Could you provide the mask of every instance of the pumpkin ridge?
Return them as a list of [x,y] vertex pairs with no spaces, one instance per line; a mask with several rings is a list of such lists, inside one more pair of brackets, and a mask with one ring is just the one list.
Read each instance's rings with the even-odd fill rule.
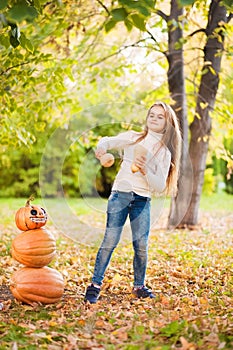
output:
[[60,272],[52,268],[46,266],[38,269],[27,267],[22,268],[14,273],[11,279],[10,288],[15,298],[21,301],[32,305],[36,303],[47,304],[56,303],[61,298],[64,291],[64,282],[63,277]]
[[[16,250],[14,251],[20,251],[22,253],[29,254],[33,254],[32,253],[31,251],[37,252],[35,251],[41,251],[41,247],[35,247],[29,246],[24,249],[21,249],[21,247],[15,247],[15,245],[12,247]],[[57,245],[52,245],[48,247],[45,247],[44,246],[43,251],[50,251],[52,252],[56,246]],[[29,251],[30,249],[30,252],[28,252]]]
[[46,257],[40,257],[35,261],[31,262],[31,258],[30,256],[21,258],[23,257],[20,256],[15,254],[12,256],[20,263],[28,267],[36,268],[40,268],[47,265],[52,261],[56,254],[50,254],[50,255]]
[[28,257],[32,256],[43,257],[47,255],[54,254],[54,248],[53,250],[49,249],[45,250],[44,248],[44,253],[42,253],[38,254],[38,251],[39,253],[41,249],[37,248],[34,249],[34,255],[32,251],[29,252],[21,250],[20,252],[16,250],[15,251],[18,255],[23,254],[27,256]]
[[[26,242],[22,240],[22,241],[18,239],[14,240],[14,247],[15,245],[22,250],[31,249],[33,249],[33,245],[38,244],[42,244],[44,245],[49,243],[52,246],[56,246],[56,242],[49,239],[46,240],[44,239],[28,241]],[[24,238],[23,236],[22,238]]]
[[[21,250],[20,252],[16,250],[13,249],[12,252],[13,255],[16,255],[23,258],[22,259],[25,257],[26,258],[30,258],[31,256],[36,257],[44,257],[52,255],[56,255],[56,251],[55,250],[47,252],[45,253],[47,254],[44,254],[40,252],[40,254],[35,254],[33,255],[29,253],[31,252],[29,252],[22,254]],[[24,255],[23,257],[21,256]]]
[[25,212],[24,213],[24,219],[25,225],[27,229],[30,229],[27,224]]
[[[14,249],[12,249],[12,254],[15,255],[16,255],[23,258],[25,257],[26,258],[30,258],[32,255],[35,259],[35,257],[45,257],[51,255],[56,255],[56,250],[51,250],[44,252],[46,253],[41,252],[38,248],[37,254],[32,254],[29,252],[27,252],[23,254],[23,252],[22,251],[18,251]],[[39,251],[39,255],[38,253]]]
[[31,304],[31,302],[25,298],[19,293],[15,287],[12,287],[10,286],[11,291],[15,298],[18,300]]
[[37,303],[37,304],[41,303],[44,304],[49,304],[58,302],[60,300],[61,296],[58,297],[50,298],[42,296],[30,295],[30,293],[27,297],[27,298],[21,296],[22,300],[28,304],[34,305],[32,304]]
[[[31,262],[31,256],[29,255],[25,255],[23,258],[18,252],[18,254],[14,252],[13,253],[13,257],[16,258],[21,259],[21,261],[30,262]],[[55,256],[56,254],[56,252],[51,252],[50,254],[44,255],[37,255],[37,260],[40,260],[41,258],[45,259],[46,257],[46,261],[51,258]],[[32,262],[35,263],[35,262],[36,261]],[[40,261],[37,262],[40,263]],[[49,263],[45,264],[48,265],[48,264]]]
[[[56,284],[53,283],[53,289],[52,291],[48,285],[47,288],[45,288],[44,287],[45,282],[44,281],[42,286],[42,281],[35,283],[32,284],[36,287],[32,288],[30,286],[26,286],[28,285],[28,283],[24,283],[27,285],[18,286],[18,291],[23,290],[25,294],[26,293],[30,293],[34,295],[40,295],[45,292],[43,291],[46,289],[46,296],[49,296],[51,299],[53,295],[59,292],[60,292],[61,288],[63,288],[63,281],[60,282],[62,283]],[[36,288],[38,285],[43,287],[41,288]],[[48,280],[47,282],[49,282]],[[47,289],[48,287],[48,291]]]
[[[58,293],[59,294],[63,285],[63,283],[58,284],[60,285],[54,285],[53,283],[53,289],[51,290],[49,289],[49,285],[43,287],[38,289],[38,285],[41,285],[42,281],[35,283],[34,281],[33,284],[34,287],[29,286],[27,287],[23,286],[18,286],[18,290],[19,292],[22,291],[26,294],[38,295],[43,295],[46,291],[46,297],[50,297],[51,298]],[[43,283],[45,283],[44,281]]]
[[28,227],[26,218],[25,211],[23,212],[24,218],[24,222],[27,229],[29,230],[31,228]]

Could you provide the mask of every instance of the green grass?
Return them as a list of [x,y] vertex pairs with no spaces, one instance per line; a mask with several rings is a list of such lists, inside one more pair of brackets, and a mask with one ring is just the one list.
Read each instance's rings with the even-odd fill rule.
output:
[[200,205],[200,209],[206,211],[220,211],[233,212],[233,195],[230,195],[224,192],[219,192],[221,193],[216,193],[209,196],[204,196],[204,194],[201,198]]
[[[64,199],[64,202],[58,198],[41,200],[43,199],[35,199],[34,204],[39,204],[43,206],[44,204],[50,208],[55,207],[59,210],[62,210],[63,205],[67,204],[78,215],[82,215],[89,214],[96,211],[102,212],[105,211],[106,205],[106,199],[100,198],[74,198]],[[201,197],[199,210],[204,211],[218,211],[233,212],[233,195],[230,195],[224,192],[216,193],[208,196],[204,195]],[[5,224],[10,223],[14,214],[17,209],[25,205],[26,201],[26,198],[0,198],[0,223]],[[164,200],[162,199],[153,199],[153,201],[162,201],[165,207],[169,207],[170,201],[169,199]]]

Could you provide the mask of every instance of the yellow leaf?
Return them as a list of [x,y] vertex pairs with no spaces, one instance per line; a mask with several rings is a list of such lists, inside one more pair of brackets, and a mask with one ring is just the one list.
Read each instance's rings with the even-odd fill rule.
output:
[[208,103],[200,102],[200,106],[203,110],[204,109],[208,106]]
[[209,66],[209,68],[210,72],[214,75],[217,75],[216,72],[212,66]]
[[119,273],[116,273],[113,278],[112,280],[115,281],[120,281],[122,278]]
[[206,298],[202,297],[200,297],[199,300],[200,304],[204,305],[208,304],[208,300]]
[[47,339],[50,341],[52,341],[52,336],[51,335],[47,335],[46,338]]
[[199,113],[195,113],[195,117],[200,120],[201,118],[200,114]]

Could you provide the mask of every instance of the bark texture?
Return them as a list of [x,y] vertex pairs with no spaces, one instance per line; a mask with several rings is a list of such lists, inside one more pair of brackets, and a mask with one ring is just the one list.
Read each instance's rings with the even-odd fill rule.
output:
[[[189,158],[188,149],[188,130],[186,101],[185,82],[184,69],[183,46],[182,44],[183,36],[182,24],[180,19],[183,15],[183,7],[179,6],[177,0],[171,0],[171,9],[169,17],[167,18],[168,28],[168,47],[167,58],[169,66],[167,75],[168,77],[169,91],[172,98],[175,103],[173,106],[179,120],[182,133],[182,156],[180,170],[180,176],[178,184],[178,193],[176,197],[172,199],[170,209],[168,226],[176,226],[184,218],[191,196],[191,190],[188,185],[187,178],[187,174],[192,168]],[[191,171],[190,177],[192,175]]]
[[[224,24],[227,20],[226,8],[222,5],[220,0],[212,0],[209,8],[208,21],[205,31],[207,39],[204,49],[204,59],[202,73],[196,104],[196,111],[194,119],[190,127],[190,136],[189,151],[187,154],[185,145],[189,145],[184,132],[184,147],[183,160],[181,166],[181,175],[178,186],[179,191],[177,197],[173,198],[169,218],[168,225],[178,227],[192,226],[198,224],[198,211],[204,177],[204,173],[206,166],[206,160],[209,142],[209,138],[211,131],[211,118],[210,113],[213,109],[219,84],[219,76],[224,40]],[[172,97],[174,93],[174,85],[169,84]],[[174,6],[174,11],[178,13],[178,6],[176,11]],[[185,123],[182,129],[186,129]],[[180,104],[181,109],[184,106]]]

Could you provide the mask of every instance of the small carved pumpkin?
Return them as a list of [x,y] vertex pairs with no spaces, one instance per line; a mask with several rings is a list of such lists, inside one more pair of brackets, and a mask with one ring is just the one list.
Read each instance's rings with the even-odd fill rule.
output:
[[45,267],[35,269],[35,268],[24,267],[14,272],[11,278],[10,285],[10,289],[13,295],[17,300],[21,301],[30,305],[39,304],[49,304],[58,302],[62,296],[64,291],[64,282],[61,273],[54,269],[45,266]]
[[27,266],[36,268],[41,267],[47,265],[52,261],[56,254],[56,242],[54,237],[49,231],[44,228],[39,228],[41,229],[30,230],[19,233],[12,241],[11,252],[12,257],[19,262]]
[[45,210],[41,207],[37,205],[31,205],[30,201],[34,199],[35,198],[31,197],[27,200],[25,207],[22,207],[16,211],[15,220],[16,225],[19,229],[24,231],[39,228],[45,225],[47,221],[47,214]]

